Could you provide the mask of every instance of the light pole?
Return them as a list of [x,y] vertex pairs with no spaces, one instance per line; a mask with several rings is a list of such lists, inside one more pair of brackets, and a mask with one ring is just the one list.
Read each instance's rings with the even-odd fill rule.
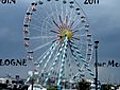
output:
[[95,41],[94,44],[95,42],[95,47],[94,45],[95,51],[95,90],[98,90],[98,47],[99,41]]
[[31,90],[33,90],[34,82],[34,71],[32,72],[33,76],[32,74],[32,80],[31,84],[32,84]]

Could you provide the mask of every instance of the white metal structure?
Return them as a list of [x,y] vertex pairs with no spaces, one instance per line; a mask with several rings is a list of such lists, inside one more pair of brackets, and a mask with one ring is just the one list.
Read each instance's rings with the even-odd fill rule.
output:
[[[31,4],[26,13],[24,21],[24,25],[23,29],[24,35],[24,44],[26,48],[27,52],[27,56],[29,60],[33,60],[33,61],[39,72],[39,77],[43,77],[44,81],[39,83],[46,86],[48,83],[49,79],[53,78],[52,82],[53,81],[59,86],[65,78],[66,81],[75,80],[79,79],[86,76],[86,75],[90,76],[94,76],[93,72],[92,71],[89,66],[89,62],[91,61],[93,48],[92,41],[92,36],[90,32],[89,31],[89,25],[88,21],[84,12],[78,3],[74,0],[39,0],[32,3]],[[87,72],[89,73],[87,75],[86,71]]]

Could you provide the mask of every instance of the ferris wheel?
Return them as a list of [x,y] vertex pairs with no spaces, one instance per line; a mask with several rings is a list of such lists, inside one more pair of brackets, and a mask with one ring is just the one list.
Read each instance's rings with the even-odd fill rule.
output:
[[86,16],[84,12],[78,3],[74,0],[39,0],[32,3],[31,4],[28,9],[25,16],[24,21],[23,34],[24,32],[24,45],[26,49],[27,53],[27,58],[32,61],[39,72],[40,77],[44,76],[42,84],[46,86],[49,79],[54,77],[55,81],[55,83],[59,86],[60,86],[62,81],[66,79],[66,81],[79,79],[86,76],[88,73],[90,76],[94,76],[94,74],[89,66],[90,66],[89,62],[91,61],[93,48],[92,41],[92,36],[90,32],[89,31],[89,24]]

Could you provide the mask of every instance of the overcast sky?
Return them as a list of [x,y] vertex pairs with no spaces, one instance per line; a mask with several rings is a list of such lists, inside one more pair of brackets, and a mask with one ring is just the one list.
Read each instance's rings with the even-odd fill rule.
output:
[[[81,6],[87,15],[88,18],[90,23],[90,29],[92,33],[93,37],[94,40],[98,40],[100,41],[99,48],[99,61],[106,61],[114,59],[116,61],[120,63],[120,11],[119,13],[120,5],[120,0],[100,0],[100,4],[98,5],[84,5],[82,0],[79,0],[77,1],[81,3]],[[0,58],[23,58],[25,55],[25,49],[23,45],[23,34],[22,29],[23,25],[23,21],[25,13],[29,5],[32,0],[17,0],[17,2],[14,6],[14,4],[8,5],[2,5],[0,2]],[[103,81],[107,81],[120,82],[120,74],[119,76],[120,71],[120,67],[118,68],[114,68],[111,67],[107,68],[100,68],[100,80]],[[27,67],[20,67],[26,71],[20,70],[20,68],[18,67],[11,67],[11,70],[9,70],[9,67],[0,67],[0,72],[1,76],[5,75],[9,73],[23,73],[23,75],[26,75],[28,70]]]

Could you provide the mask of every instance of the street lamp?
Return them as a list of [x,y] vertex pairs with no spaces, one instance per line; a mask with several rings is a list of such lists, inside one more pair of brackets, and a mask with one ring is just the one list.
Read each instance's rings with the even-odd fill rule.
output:
[[32,71],[32,80],[31,84],[32,84],[31,90],[33,90],[34,82],[34,71]]
[[95,51],[95,90],[99,89],[98,88],[98,47],[99,41],[97,41],[93,42],[95,43],[95,47],[94,45]]

